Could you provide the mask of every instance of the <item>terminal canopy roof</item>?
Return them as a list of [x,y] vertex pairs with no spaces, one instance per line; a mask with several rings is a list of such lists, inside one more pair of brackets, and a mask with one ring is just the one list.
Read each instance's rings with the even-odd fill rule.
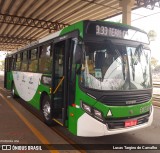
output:
[[[22,47],[23,46],[41,38],[51,33],[59,30],[65,27],[81,20],[103,20],[122,13],[122,8],[120,4],[120,0],[0,0],[0,50],[5,50],[12,51]],[[133,9],[144,6],[149,6],[149,0],[147,5],[145,0],[134,0],[134,4],[131,9]]]

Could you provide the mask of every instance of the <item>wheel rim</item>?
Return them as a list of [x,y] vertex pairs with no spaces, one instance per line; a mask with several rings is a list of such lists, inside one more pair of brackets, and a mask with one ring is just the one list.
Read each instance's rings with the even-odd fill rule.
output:
[[44,117],[47,119],[45,120],[49,120],[50,116],[51,109],[50,104],[48,101],[46,101],[43,107],[43,111]]

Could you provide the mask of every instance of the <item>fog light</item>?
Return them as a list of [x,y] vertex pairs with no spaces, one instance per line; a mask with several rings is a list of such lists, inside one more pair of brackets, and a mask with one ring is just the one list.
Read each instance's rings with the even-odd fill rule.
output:
[[102,113],[99,111],[95,109],[94,108],[94,113],[95,117],[99,117],[97,118],[102,119]]

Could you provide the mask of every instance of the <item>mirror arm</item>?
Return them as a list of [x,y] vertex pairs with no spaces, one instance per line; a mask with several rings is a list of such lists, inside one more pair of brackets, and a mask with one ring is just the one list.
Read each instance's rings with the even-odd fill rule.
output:
[[77,66],[79,65],[76,65],[76,74],[80,75],[82,66],[82,64],[81,63],[78,69]]

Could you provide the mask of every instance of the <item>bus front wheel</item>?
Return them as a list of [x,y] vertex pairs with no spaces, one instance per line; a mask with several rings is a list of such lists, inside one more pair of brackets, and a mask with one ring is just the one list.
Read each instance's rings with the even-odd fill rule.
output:
[[51,105],[51,101],[49,97],[50,96],[45,95],[43,98],[42,103],[42,113],[44,118],[44,122],[48,125],[51,125],[52,124],[52,120]]

